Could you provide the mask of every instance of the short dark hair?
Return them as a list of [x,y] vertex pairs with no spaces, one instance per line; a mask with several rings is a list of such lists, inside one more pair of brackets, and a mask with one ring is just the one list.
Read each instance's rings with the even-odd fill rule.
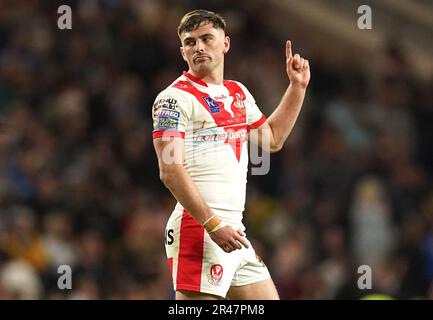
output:
[[203,23],[212,23],[213,27],[221,29],[225,32],[226,23],[223,17],[216,13],[208,10],[199,9],[189,12],[183,16],[177,29],[179,37],[183,32],[188,32],[193,31],[200,27]]

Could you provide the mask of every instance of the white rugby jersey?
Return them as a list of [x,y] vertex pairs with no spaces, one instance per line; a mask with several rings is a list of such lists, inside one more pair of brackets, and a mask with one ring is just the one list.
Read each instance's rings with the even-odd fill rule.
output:
[[[236,81],[224,80],[222,85],[209,84],[197,79],[187,72],[183,74],[158,95],[153,106],[153,138],[175,136],[184,138],[185,151],[184,166],[194,182],[208,206],[224,220],[230,223],[240,223],[245,203],[248,163],[248,129],[257,128],[267,120],[258,108],[254,99],[245,86]],[[184,212],[181,204],[177,203],[175,212]]]

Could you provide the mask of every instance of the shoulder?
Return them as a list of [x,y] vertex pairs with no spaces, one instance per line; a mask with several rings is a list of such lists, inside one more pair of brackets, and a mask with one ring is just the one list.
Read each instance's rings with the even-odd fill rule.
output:
[[227,81],[235,84],[239,86],[242,90],[247,91],[248,91],[248,90],[244,84],[242,82],[234,80],[227,80]]
[[170,86],[159,92],[155,100],[157,101],[163,99],[165,100],[170,99],[178,100],[179,99],[185,99],[185,96],[183,92],[179,89],[175,87]]
[[233,86],[235,86],[239,88],[241,92],[243,92],[247,100],[252,101],[250,102],[255,102],[255,100],[253,96],[244,84],[238,81],[232,80],[225,80],[226,85]]
[[160,92],[155,99],[154,106],[164,107],[167,106],[177,106],[179,105],[185,107],[189,104],[190,100],[189,96],[183,91],[175,87],[171,86],[170,86]]
[[182,115],[188,116],[191,112],[191,102],[189,98],[183,91],[173,87],[168,87],[160,92],[155,99],[152,109],[153,118],[164,115],[163,116],[167,115],[174,116],[178,118]]

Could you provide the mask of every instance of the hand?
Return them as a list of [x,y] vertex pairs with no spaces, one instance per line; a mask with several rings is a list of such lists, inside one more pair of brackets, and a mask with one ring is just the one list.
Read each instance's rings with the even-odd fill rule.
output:
[[286,68],[289,80],[291,84],[295,85],[299,85],[304,88],[307,88],[310,78],[310,74],[309,61],[303,58],[298,54],[292,55],[291,41],[289,39],[286,43]]
[[213,241],[219,245],[225,252],[229,253],[235,250],[242,248],[241,244],[248,249],[250,245],[249,242],[245,237],[245,233],[239,229],[237,230],[228,225],[214,232],[209,233],[209,235]]

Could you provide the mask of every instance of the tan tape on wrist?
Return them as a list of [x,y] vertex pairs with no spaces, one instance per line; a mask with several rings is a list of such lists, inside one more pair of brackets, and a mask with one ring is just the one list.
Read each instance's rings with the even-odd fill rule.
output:
[[218,216],[214,214],[213,216],[212,216],[207,220],[203,223],[203,226],[207,231],[209,233],[213,231],[214,231],[215,228],[219,226],[219,225],[222,221],[221,220]]
[[208,233],[212,233],[215,232],[220,229],[226,226],[228,226],[228,224],[226,222],[222,221],[215,227],[215,228],[210,231],[208,231]]

